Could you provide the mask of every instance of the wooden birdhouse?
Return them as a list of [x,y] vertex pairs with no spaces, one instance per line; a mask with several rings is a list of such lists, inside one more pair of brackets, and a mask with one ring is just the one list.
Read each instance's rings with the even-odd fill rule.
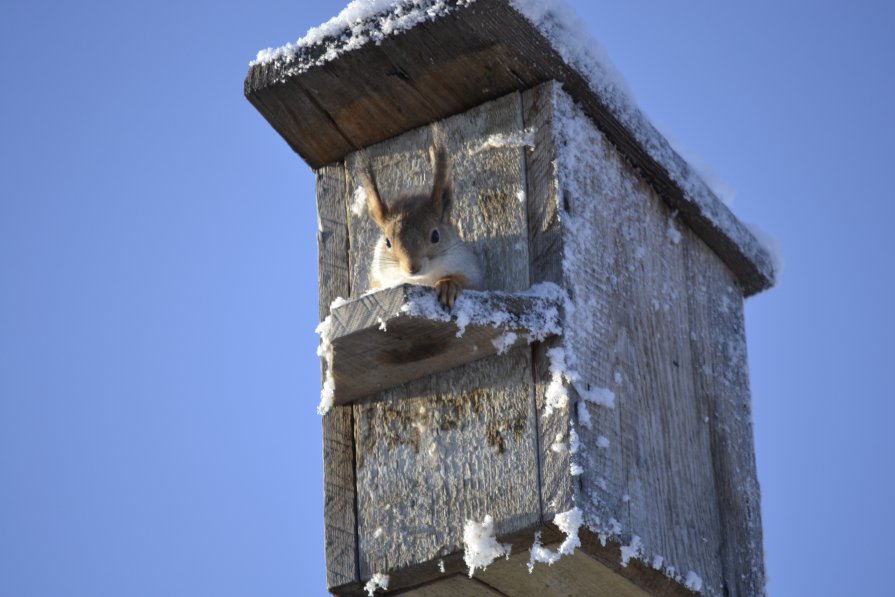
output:
[[[557,3],[514,0],[418,0],[394,3],[378,14],[348,11],[296,45],[261,53],[246,77],[245,95],[282,137],[317,173],[320,308],[323,362],[323,434],[327,579],[333,595],[361,595],[376,591],[410,595],[753,595],[763,593],[764,579],[759,491],[755,472],[742,300],[773,284],[771,257],[638,111],[588,40],[577,39]],[[369,293],[372,256],[380,232],[368,212],[363,172],[371,170],[384,203],[407,191],[428,191],[434,183],[430,149],[435,135],[449,159],[453,191],[452,224],[480,265],[482,289],[462,291],[452,311],[440,305],[432,288],[402,285]]]

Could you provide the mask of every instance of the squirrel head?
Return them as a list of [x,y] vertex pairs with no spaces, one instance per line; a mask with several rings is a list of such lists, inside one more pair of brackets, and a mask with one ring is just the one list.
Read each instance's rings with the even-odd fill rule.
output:
[[396,265],[405,277],[424,276],[435,260],[444,255],[458,237],[450,221],[450,211],[452,200],[452,186],[449,175],[447,161],[444,151],[433,147],[429,149],[434,172],[433,188],[429,194],[411,194],[400,196],[387,205],[380,197],[372,174],[368,167],[362,172],[363,182],[367,197],[368,212],[383,234],[386,249],[385,256]]

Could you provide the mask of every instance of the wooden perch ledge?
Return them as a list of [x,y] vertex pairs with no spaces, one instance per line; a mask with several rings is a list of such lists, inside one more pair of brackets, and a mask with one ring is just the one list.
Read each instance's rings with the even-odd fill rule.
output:
[[436,372],[446,370],[560,333],[560,312],[563,294],[557,286],[541,285],[538,292],[516,294],[464,291],[451,313],[438,303],[433,288],[405,285],[375,292],[332,308],[329,328],[324,332],[332,349],[328,357],[335,386],[334,405],[340,405]]

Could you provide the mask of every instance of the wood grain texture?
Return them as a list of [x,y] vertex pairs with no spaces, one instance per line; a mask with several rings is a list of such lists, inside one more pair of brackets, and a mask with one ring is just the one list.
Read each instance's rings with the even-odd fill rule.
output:
[[[246,80],[246,89],[258,86],[263,87],[264,93],[246,93],[247,98],[289,145],[293,150],[303,156],[308,154],[315,155],[320,160],[315,167],[321,168],[325,165],[342,161],[345,155],[356,148],[341,132],[336,122],[326,110],[300,82],[294,79],[278,80],[279,74],[276,64],[253,66]],[[321,134],[320,128],[323,123],[325,133]]]
[[580,552],[595,560],[620,577],[625,578],[645,593],[654,597],[691,597],[697,594],[684,586],[681,582],[669,576],[665,572],[654,567],[648,562],[636,559],[631,559],[626,566],[622,564],[621,545],[613,540],[604,541],[596,534],[587,530],[582,530],[579,534],[581,542]]
[[412,597],[501,597],[505,594],[498,592],[476,578],[471,579],[463,575],[453,575],[444,579],[429,584],[399,592],[394,594]]
[[[380,45],[370,44],[342,55],[339,59],[302,70],[298,65],[314,63],[320,48],[305,49],[296,60],[252,66],[245,81],[245,95],[298,153],[314,168],[344,158],[348,153],[385,140],[418,126],[467,110],[489,100],[551,80],[558,80],[607,136],[671,206],[736,273],[747,295],[771,286],[774,274],[768,254],[756,243],[739,244],[735,239],[752,237],[727,209],[660,137],[650,134],[660,148],[692,184],[687,191],[700,197],[689,196],[663,166],[652,155],[622,123],[604,98],[594,91],[583,74],[565,62],[543,35],[505,0],[479,0],[473,4],[384,40]],[[651,127],[645,120],[639,126]]]
[[[336,407],[323,417],[324,501],[324,535],[328,587],[333,588],[359,581],[358,573],[354,457],[353,414],[350,407]],[[348,274],[348,239],[346,202],[345,169],[340,162],[317,171],[318,231],[319,310],[321,320],[329,314],[329,306],[336,297],[350,295],[350,282]]]
[[[476,573],[476,577],[503,595],[515,597],[580,597],[584,596],[645,597],[649,595],[632,582],[578,549],[573,555],[563,557],[553,565],[537,564],[530,575],[527,569],[530,554],[526,551],[514,554],[507,560],[498,560],[485,570]],[[559,544],[554,544],[547,546],[555,551]]]
[[[528,329],[512,324],[531,310],[544,308],[545,300],[532,297],[515,295],[487,297],[487,304],[508,314],[508,324],[498,327],[468,323],[460,337],[456,316],[446,321],[415,317],[401,310],[410,302],[424,299],[435,300],[435,290],[407,285],[378,291],[333,309],[330,332],[333,352],[332,363],[335,386],[334,404],[345,404],[380,391],[396,387],[409,381],[485,358],[499,352],[495,341],[510,332],[516,334],[515,341],[503,348],[503,352],[527,344]],[[558,310],[562,305],[553,305]]]
[[[703,421],[707,413],[695,393],[689,329],[686,264],[683,249],[668,238],[671,211],[598,130],[582,118],[570,120],[577,112],[570,98],[559,92],[556,104],[570,130],[559,134],[574,156],[561,161],[560,179],[569,195],[564,215],[568,233],[564,238],[567,288],[577,308],[568,316],[564,341],[575,352],[582,393],[596,387],[612,389],[617,399],[614,409],[586,404],[593,426],[580,426],[584,492],[590,499],[585,508],[589,519],[611,526],[611,519],[618,521],[625,542],[638,535],[648,561],[658,554],[682,576],[692,569],[702,578],[707,591],[720,589],[722,576],[717,556],[722,540],[711,455],[709,426]],[[599,436],[609,439],[609,448],[599,448]]]
[[530,275],[532,284],[545,281],[563,285],[562,259],[563,251],[561,223],[559,219],[560,207],[557,196],[557,184],[555,166],[556,156],[555,137],[553,127],[553,98],[559,86],[556,82],[547,82],[522,93],[523,107],[523,127],[534,134],[534,149],[525,153],[528,237],[530,257]]
[[735,278],[704,243],[691,234],[685,238],[689,295],[689,314],[696,394],[707,412],[719,512],[721,516],[723,540],[720,553],[724,579],[723,594],[734,596],[763,595],[765,582],[760,507],[760,492],[757,480],[754,453],[742,293]]
[[[565,536],[551,523],[537,527],[497,536],[499,543],[511,545],[511,558],[498,558],[485,570],[477,570],[472,580],[503,595],[511,596],[532,594],[577,596],[582,595],[650,595],[654,597],[691,597],[696,594],[662,572],[638,560],[633,560],[626,566],[621,565],[620,545],[612,540],[603,543],[597,535],[584,528],[579,531],[581,546],[570,558],[564,558],[554,565],[538,564],[530,576],[526,567],[535,532],[541,533],[543,544],[554,550]],[[468,573],[461,552],[390,572],[389,593],[405,595],[428,595],[427,591],[440,591],[442,586],[467,588],[472,586],[453,582],[454,577],[464,578]],[[341,597],[366,597],[361,582],[339,588],[333,592]]]
[[[528,236],[530,259],[529,267],[532,283],[547,281],[565,286],[562,263],[563,255],[563,231],[557,194],[555,132],[553,126],[553,101],[556,83],[548,82],[523,93],[523,120],[525,128],[534,134],[534,150],[526,152],[526,183]],[[533,381],[538,417],[538,442],[541,489],[542,522],[552,520],[556,513],[566,511],[574,507],[578,480],[570,476],[571,454],[567,451],[556,451],[551,448],[558,438],[568,446],[573,412],[568,410],[556,412],[545,418],[546,392],[552,378],[547,354],[550,349],[564,346],[563,338],[554,338],[532,346]],[[573,392],[568,386],[566,391]]]
[[[490,513],[500,534],[536,525],[540,516],[530,349],[524,347],[386,390],[354,405],[360,566],[361,579],[439,558],[462,549],[462,529],[466,520],[481,520]],[[511,144],[485,145],[490,136],[517,133],[522,129],[521,98],[517,92],[440,123],[454,179],[453,219],[461,236],[480,257],[486,289],[517,291],[529,288],[529,266],[524,195],[524,148]],[[424,127],[347,157],[349,190],[358,187],[357,172],[369,162],[386,203],[398,193],[431,188],[432,176],[426,156],[432,138],[429,129]],[[351,295],[359,296],[367,284],[373,244],[380,232],[363,210],[349,215]]]
[[533,402],[528,381],[531,375],[528,349],[524,348],[410,383],[399,389],[379,393],[375,402],[361,402],[355,406],[356,422],[358,505],[361,577],[366,578],[375,572],[410,565],[462,550],[462,531],[465,520],[480,520],[492,514],[498,534],[536,525],[539,518],[537,463],[535,451]]

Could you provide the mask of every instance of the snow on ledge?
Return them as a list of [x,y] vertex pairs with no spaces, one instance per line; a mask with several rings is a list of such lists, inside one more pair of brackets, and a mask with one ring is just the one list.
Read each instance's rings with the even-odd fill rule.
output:
[[381,589],[383,591],[387,591],[389,586],[390,578],[389,576],[381,573],[375,573],[368,581],[363,588],[367,593],[369,597],[374,597],[374,594],[377,589]]
[[[559,306],[566,302],[566,293],[557,284],[547,282],[534,285],[526,291],[515,293],[492,291],[462,290],[452,310],[448,312],[438,301],[434,293],[424,292],[412,296],[400,310],[411,317],[420,317],[436,321],[454,321],[458,328],[457,337],[462,337],[468,325],[515,328],[525,330],[527,342],[542,341],[552,335],[562,334]],[[534,299],[533,307],[525,312],[517,314],[510,313],[503,309],[503,304],[515,297],[524,297]]]
[[501,544],[497,542],[494,532],[494,522],[491,515],[485,515],[481,524],[469,519],[465,522],[463,534],[464,554],[464,559],[469,571],[470,579],[477,568],[484,569],[499,557],[510,558],[511,546],[507,544]]
[[583,511],[576,507],[570,510],[556,514],[553,521],[560,530],[567,536],[555,551],[548,549],[542,545],[540,532],[536,533],[533,545],[530,550],[530,559],[527,565],[528,571],[532,573],[537,562],[545,563],[551,565],[556,562],[564,555],[571,555],[581,544],[579,536],[579,529],[584,524]]
[[[554,283],[545,282],[534,285],[526,291],[515,293],[488,291],[462,290],[451,312],[445,309],[430,288],[408,287],[407,300],[400,308],[400,313],[408,316],[446,322],[453,321],[458,328],[457,337],[462,337],[468,325],[512,328],[492,342],[500,355],[521,337],[528,343],[542,341],[551,336],[562,335],[561,306],[568,304],[568,298],[564,290]],[[333,351],[332,340],[332,315],[328,315],[314,330],[321,338],[316,354],[325,362],[325,375],[317,412],[322,416],[329,412],[334,403],[336,388],[332,368]],[[531,299],[531,307],[519,313],[511,313],[504,309],[507,302],[519,297]],[[330,311],[348,302],[340,297],[332,302]],[[387,321],[380,320],[379,329],[387,333]]]

